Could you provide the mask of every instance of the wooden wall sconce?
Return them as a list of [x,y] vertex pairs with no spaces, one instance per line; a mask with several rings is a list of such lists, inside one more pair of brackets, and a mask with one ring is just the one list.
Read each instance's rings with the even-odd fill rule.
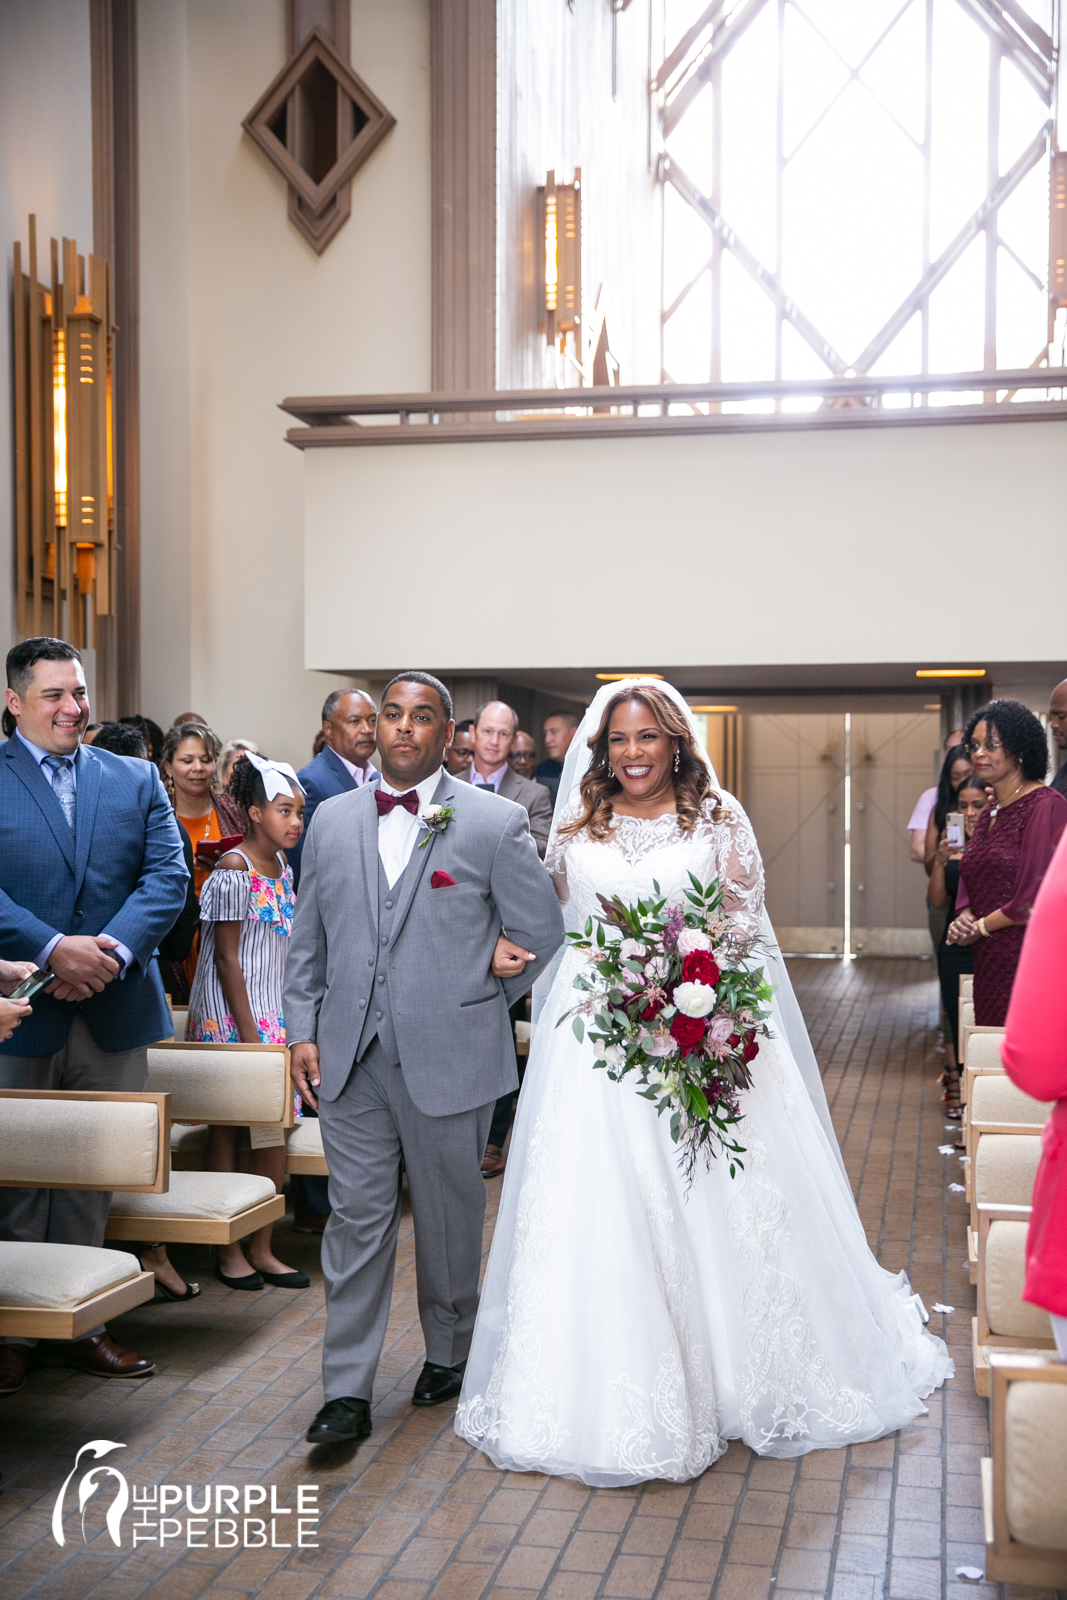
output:
[[546,183],[538,192],[542,253],[540,327],[550,347],[559,344],[561,353],[565,336],[580,327],[582,314],[582,243],[581,168],[576,168],[571,184],[557,183],[554,171],[547,173]]
[[290,58],[241,124],[288,181],[288,216],[316,252],[320,254],[351,214],[351,179],[396,123],[391,113],[342,57],[348,54],[348,0],[289,0],[287,12]]
[[112,378],[114,339],[108,262],[92,256],[79,256],[74,240],[51,241],[50,286],[39,283],[35,216],[29,216],[28,272],[23,270],[22,244],[14,243],[14,364],[18,629],[22,635],[49,633],[80,647],[96,645],[96,617],[113,613],[115,574]]

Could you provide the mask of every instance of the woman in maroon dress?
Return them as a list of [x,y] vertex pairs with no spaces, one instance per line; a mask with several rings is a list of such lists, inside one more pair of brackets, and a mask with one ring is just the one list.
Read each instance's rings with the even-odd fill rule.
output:
[[1038,718],[1017,700],[997,699],[973,715],[964,736],[978,777],[993,788],[996,802],[982,813],[961,859],[956,919],[948,930],[947,943],[974,946],[974,1004],[976,1025],[1004,1026],[1026,925],[1035,898],[1067,822],[1067,800],[1043,783],[1049,766],[1045,733]]

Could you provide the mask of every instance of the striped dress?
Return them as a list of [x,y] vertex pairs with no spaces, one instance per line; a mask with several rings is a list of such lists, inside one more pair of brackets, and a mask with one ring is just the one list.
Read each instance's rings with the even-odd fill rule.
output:
[[239,1032],[224,995],[215,960],[215,929],[218,922],[241,922],[238,957],[252,1011],[263,1043],[286,1043],[282,999],[283,975],[295,908],[292,869],[282,863],[281,876],[269,879],[256,872],[244,851],[237,851],[248,864],[248,872],[217,868],[208,877],[200,897],[201,933],[200,957],[190,998],[187,1039],[208,1042],[239,1042]]

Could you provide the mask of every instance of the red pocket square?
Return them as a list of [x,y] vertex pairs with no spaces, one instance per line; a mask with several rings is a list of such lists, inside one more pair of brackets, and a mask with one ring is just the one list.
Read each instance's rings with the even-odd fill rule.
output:
[[456,882],[448,873],[438,870],[431,875],[431,887],[435,889],[451,886],[456,886]]

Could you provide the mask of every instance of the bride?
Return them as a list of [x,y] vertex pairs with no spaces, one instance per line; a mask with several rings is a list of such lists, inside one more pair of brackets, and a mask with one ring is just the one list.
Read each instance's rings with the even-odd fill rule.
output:
[[689,1188],[665,1117],[626,1080],[613,1082],[562,1018],[580,998],[572,982],[585,956],[568,948],[557,968],[534,1033],[455,1430],[501,1468],[569,1476],[598,1487],[697,1477],[738,1438],[762,1455],[784,1457],[878,1438],[925,1413],[921,1400],[954,1373],[944,1342],[925,1332],[923,1307],[904,1276],[883,1271],[872,1255],[844,1172],[811,1047],[763,907],[763,868],[751,826],[736,800],[717,787],[682,696],[665,684],[637,679],[600,691],[568,751],[547,858],[573,928],[599,913],[598,893],[632,902],[659,891],[680,902],[691,871],[703,884],[718,876],[727,888],[724,908],[744,935],[761,934],[756,954],[777,988],[769,1038],[762,1038],[735,1135],[747,1153],[735,1179],[722,1159],[698,1162]]

